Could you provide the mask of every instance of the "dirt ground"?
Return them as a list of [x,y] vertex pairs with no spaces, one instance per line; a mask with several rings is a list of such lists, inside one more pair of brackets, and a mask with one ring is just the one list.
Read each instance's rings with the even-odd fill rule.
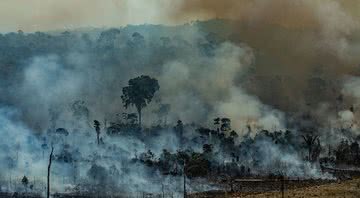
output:
[[[319,198],[360,198],[360,179],[355,179],[339,182],[335,182],[333,183],[316,186],[300,188],[288,190],[284,191],[284,198],[310,198],[314,197]],[[274,191],[273,192],[257,193],[223,193],[209,194],[201,196],[190,196],[193,197],[213,197],[220,198],[220,197],[237,198],[282,198],[282,193]]]
[[[350,180],[338,183],[333,183],[324,185],[305,188],[296,189],[288,191],[284,193],[284,197],[299,198],[317,197],[318,198],[360,198],[360,179],[356,179],[354,180]],[[254,197],[259,198],[278,197],[282,197],[281,192],[270,192],[256,195],[239,196],[235,194],[231,197],[244,197],[249,198]]]

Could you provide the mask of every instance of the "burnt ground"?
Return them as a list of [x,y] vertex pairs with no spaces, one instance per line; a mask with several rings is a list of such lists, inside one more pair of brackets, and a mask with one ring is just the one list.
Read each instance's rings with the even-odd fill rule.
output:
[[254,195],[269,192],[281,192],[282,186],[284,186],[284,190],[285,192],[290,190],[307,188],[317,186],[319,186],[336,182],[336,180],[323,180],[319,179],[315,180],[316,179],[302,180],[298,179],[286,180],[282,181],[282,180],[255,179],[254,179],[241,179],[233,181],[233,186],[233,192],[231,192],[231,184],[229,183],[224,186],[227,191],[212,191],[200,193],[195,193],[190,195],[190,197],[195,198],[199,198],[226,197],[232,194],[239,194],[244,196],[247,195]]
[[0,198],[36,198],[43,197],[39,194],[33,193],[16,193],[0,192]]
[[[311,179],[307,180],[295,179],[276,180],[266,179],[235,179],[232,183],[233,192],[231,192],[231,186],[230,182],[222,182],[221,186],[224,190],[213,191],[194,193],[191,194],[187,197],[196,198],[206,198],[231,197],[232,195],[241,196],[254,196],[259,195],[265,193],[277,193],[281,192],[282,186],[284,186],[284,193],[289,192],[295,190],[312,188],[330,184],[336,184],[340,182],[339,180],[319,180]],[[77,193],[64,193],[60,194],[58,193],[51,196],[57,198],[96,198],[101,197],[108,198],[106,197],[113,198],[131,197],[152,198],[175,197],[173,194],[167,194],[163,195],[160,193],[155,195],[155,194],[140,193],[140,194],[130,196],[112,195],[97,194]],[[13,197],[24,198],[30,198],[43,197],[39,194],[27,193],[0,193],[0,198],[9,198]]]
[[302,188],[298,188],[284,191],[284,193],[276,191],[261,193],[254,194],[236,193],[230,194],[228,197],[259,198],[288,198],[288,197],[295,198],[314,198],[312,197],[321,198],[360,198],[360,179],[352,179],[348,180],[339,181],[328,184],[321,185]]
[[[332,180],[284,180],[284,181],[279,180],[257,179],[238,179],[233,181],[233,189],[235,193],[241,193],[241,195],[254,195],[266,192],[280,191],[283,182],[285,191],[293,189],[305,188],[309,187],[318,186],[330,183],[336,181]],[[189,197],[195,198],[202,197],[200,198],[210,197],[208,198],[217,197],[224,197],[232,194],[230,184],[226,183],[223,183],[222,186],[227,191],[212,191],[197,193],[190,194]],[[118,198],[129,197],[127,196],[113,195],[111,196],[94,194],[72,193],[63,193],[61,194],[57,193],[51,197],[58,198],[96,198],[100,197],[105,198]],[[0,193],[0,198],[32,198],[43,197],[39,194],[27,193]],[[134,197],[149,198],[163,198],[161,193],[156,195],[152,194],[141,193],[141,194],[132,196]],[[171,195],[168,194],[163,197],[174,197],[171,193]]]
[[[226,191],[211,191],[199,193],[194,193],[189,196],[194,198],[201,197],[210,197],[208,198],[217,197],[228,197],[235,194],[235,195],[243,197],[244,196],[253,196],[257,197],[264,193],[270,196],[266,197],[275,197],[280,194],[282,198],[282,188],[285,193],[288,192],[292,192],[293,195],[300,194],[300,197],[310,197],[311,193],[306,196],[301,196],[303,190],[315,188],[316,190],[324,186],[328,186],[325,191],[329,191],[331,192],[328,196],[336,195],[338,192],[354,194],[353,190],[348,190],[346,185],[353,186],[354,189],[358,189],[359,192],[355,190],[356,196],[354,197],[360,197],[360,170],[347,169],[331,168],[322,167],[322,171],[334,175],[337,179],[332,180],[314,179],[293,179],[285,178],[284,180],[278,179],[259,178],[245,179],[236,179],[231,182],[229,181],[225,181],[221,182],[224,190]],[[321,192],[313,196],[317,197],[327,193]],[[343,196],[346,197],[353,197],[351,196]],[[351,181],[355,181],[352,184]]]

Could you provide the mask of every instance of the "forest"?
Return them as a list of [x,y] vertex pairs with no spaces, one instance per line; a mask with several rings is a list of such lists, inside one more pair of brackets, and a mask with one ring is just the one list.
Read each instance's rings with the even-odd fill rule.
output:
[[[0,34],[0,149],[0,193],[13,193],[17,196],[70,197],[74,194],[103,197],[143,197],[149,195],[156,197],[187,197],[194,193],[209,191],[238,191],[236,181],[240,179],[305,180],[316,180],[331,181],[350,177],[360,173],[360,135],[357,122],[360,81],[357,77],[335,77],[318,65],[309,69],[309,74],[300,80],[304,85],[296,88],[286,86],[297,80],[286,74],[262,75],[263,63],[275,64],[250,44],[231,34],[232,21],[215,19],[174,26],[156,25],[132,25],[109,29],[95,28],[29,33],[21,31]],[[300,97],[289,98],[292,94]]]

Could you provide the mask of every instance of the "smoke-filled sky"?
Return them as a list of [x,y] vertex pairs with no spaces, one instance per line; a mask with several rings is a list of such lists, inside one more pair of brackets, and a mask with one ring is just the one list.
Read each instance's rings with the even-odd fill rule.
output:
[[222,1],[212,0],[103,0],[2,0],[0,3],[0,31],[16,31],[21,28],[23,31],[52,30],[82,27],[89,27],[120,26],[128,24],[141,24],[145,23],[166,24],[182,23],[198,19],[206,19],[215,17],[224,18],[242,19],[250,17],[255,21],[262,20],[266,23],[279,25],[296,28],[306,28],[319,26],[322,20],[329,21],[340,28],[344,28],[343,31],[348,31],[351,22],[350,17],[359,18],[360,1],[354,0],[345,0],[341,1],[329,0],[301,0],[297,1],[285,0],[273,0],[269,1],[253,0],[224,0]]
[[159,23],[168,23],[170,22],[167,16],[171,13],[175,5],[173,1],[159,0],[144,1],[142,0],[60,0],[4,0],[0,2],[0,23],[1,31],[16,31],[20,29],[24,31],[37,31],[67,29],[82,27],[98,27],[121,26],[128,24]]
[[[260,74],[278,73],[280,69],[284,75],[289,72],[285,67],[292,65],[292,69],[301,75],[306,75],[313,68],[305,65],[330,66],[329,73],[339,73],[348,72],[350,67],[358,64],[360,58],[357,53],[360,49],[360,35],[359,31],[360,13],[360,1],[354,0],[301,0],[297,1],[285,0],[271,0],[267,1],[259,0],[171,0],[61,0],[2,0],[0,4],[0,31],[4,32],[21,30],[26,31],[37,31],[73,29],[83,27],[117,27],[129,24],[179,24],[197,20],[202,20],[214,18],[229,18],[237,21],[234,25],[234,33],[237,37],[268,58],[265,62],[279,66],[270,69],[266,66],[261,67]],[[287,52],[286,57],[283,52]]]
[[[71,29],[83,27],[116,27],[128,24],[141,24],[145,23],[160,24],[180,24],[195,20],[202,20],[216,18],[223,18],[234,19],[231,31],[226,33],[234,40],[244,43],[252,49],[255,55],[253,79],[248,87],[250,94],[259,97],[262,102],[284,111],[295,108],[303,109],[302,104],[288,105],[289,101],[303,101],[310,102],[306,99],[306,90],[313,85],[309,84],[309,79],[314,75],[320,75],[325,81],[338,80],[347,75],[357,75],[359,70],[357,68],[360,62],[360,25],[360,0],[345,0],[341,1],[331,0],[267,0],[170,0],[61,0],[2,0],[0,4],[0,31],[16,31],[20,29],[24,31],[38,31]],[[328,102],[339,93],[338,88],[334,93],[316,96],[317,90],[313,91],[308,95],[315,98],[315,105],[324,101]],[[271,82],[265,81],[264,76],[282,76],[276,80]],[[237,83],[239,77],[235,76],[230,79]]]

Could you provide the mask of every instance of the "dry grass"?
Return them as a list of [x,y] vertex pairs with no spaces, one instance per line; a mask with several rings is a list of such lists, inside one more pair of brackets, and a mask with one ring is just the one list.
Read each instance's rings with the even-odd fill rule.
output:
[[[294,198],[309,198],[313,197],[320,198],[360,198],[360,179],[353,179],[355,180],[350,180],[339,183],[333,183],[324,185],[305,188],[297,189],[286,191],[284,197],[289,198],[287,197]],[[246,194],[248,195],[240,194],[234,194],[228,197],[259,198],[280,198],[282,197],[280,192],[266,192],[268,193],[254,194]]]
[[[355,179],[336,183],[338,182],[309,187],[299,188],[285,191],[284,196],[286,198],[314,198],[312,197],[321,198],[360,198],[360,177],[359,179]],[[218,193],[211,192],[206,193],[201,193],[193,194],[189,197],[194,198],[253,198],[281,198],[282,196],[280,192],[275,192],[253,193],[235,193],[229,194],[231,193],[217,192]]]

